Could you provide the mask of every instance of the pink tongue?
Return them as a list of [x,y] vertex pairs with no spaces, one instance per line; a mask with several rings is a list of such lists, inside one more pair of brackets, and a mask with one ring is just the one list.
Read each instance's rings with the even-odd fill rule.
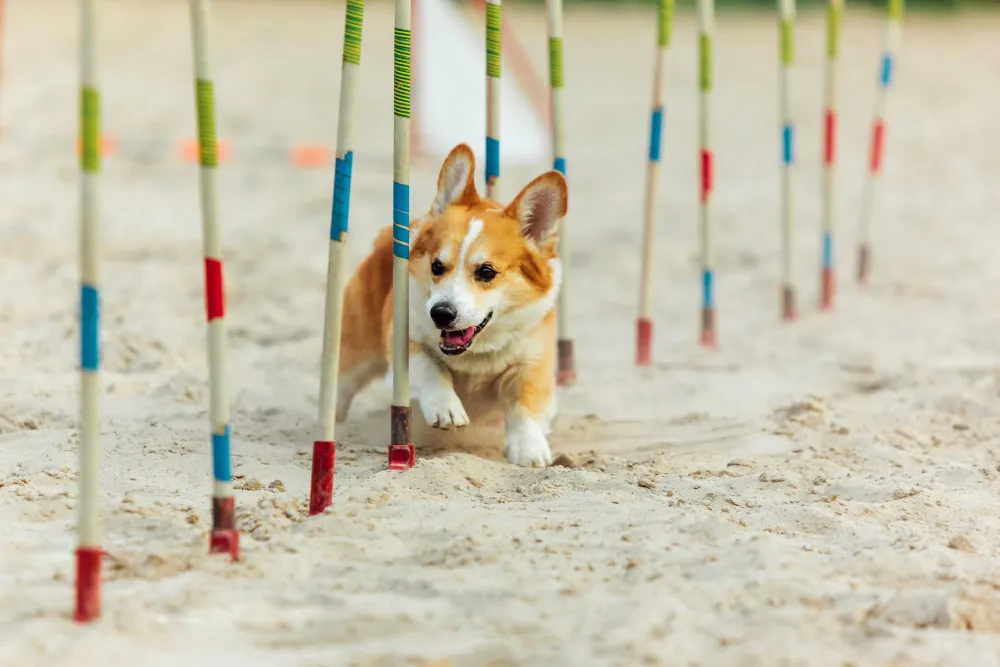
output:
[[455,346],[459,346],[467,344],[472,338],[475,332],[475,327],[470,327],[460,331],[446,331],[444,334],[444,339],[447,344]]

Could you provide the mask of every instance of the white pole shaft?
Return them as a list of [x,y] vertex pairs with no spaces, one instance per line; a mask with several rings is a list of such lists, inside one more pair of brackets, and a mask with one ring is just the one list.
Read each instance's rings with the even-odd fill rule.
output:
[[639,315],[641,319],[650,319],[652,307],[652,274],[653,248],[655,240],[655,218],[659,168],[662,142],[664,84],[673,0],[661,0],[659,11],[659,26],[655,60],[650,132],[649,156],[647,168],[644,206]]
[[[877,88],[873,115],[874,119],[872,132],[870,162],[863,193],[860,232],[859,237],[862,245],[867,246],[870,240],[870,225],[873,212],[875,187],[881,172],[881,165],[883,157],[887,92],[891,84],[895,60],[895,54],[898,50],[901,30],[898,16],[894,17],[890,8],[890,16],[885,25],[885,48],[881,63],[880,82]],[[897,4],[891,0],[890,5]]]
[[100,542],[99,507],[100,479],[100,450],[99,433],[101,386],[99,370],[99,256],[98,179],[100,168],[100,102],[98,89],[96,48],[97,16],[96,0],[81,0],[81,95],[80,100],[81,128],[81,152],[80,275],[81,285],[80,324],[81,328],[80,441],[80,495],[78,511],[78,542],[80,547],[98,547]]
[[224,293],[216,179],[218,149],[215,124],[214,87],[211,76],[208,50],[209,0],[191,0],[191,13],[199,140],[200,182],[200,195],[206,284],[207,334],[210,403],[209,412],[212,439],[214,480],[213,495],[219,499],[229,499],[232,495],[229,419],[226,380],[226,330],[224,312]]
[[492,199],[498,196],[498,186],[500,174],[500,111],[502,63],[501,59],[502,43],[501,35],[502,11],[501,0],[486,0],[485,10],[486,20],[486,98],[487,102],[486,135],[486,197]]
[[794,289],[794,234],[792,178],[794,159],[794,124],[791,116],[790,99],[790,81],[794,55],[793,36],[795,16],[795,0],[779,0],[780,53],[779,96],[779,105],[781,120],[782,154],[781,201],[781,231],[782,247],[781,276],[783,288]]
[[713,187],[714,163],[710,140],[711,130],[711,110],[710,106],[712,85],[712,39],[715,21],[713,0],[699,0],[699,44],[700,58],[699,105],[699,143],[701,150],[700,234],[703,293],[702,305],[703,311],[703,339],[714,337],[714,234],[711,212],[711,198]]
[[364,7],[364,0],[349,0],[346,7],[344,49],[339,107],[334,192],[332,208],[324,323],[324,332],[321,365],[319,416],[322,441],[332,443],[335,439],[336,411],[342,319],[343,292],[346,275],[346,254],[353,161],[353,130],[355,117],[357,81],[359,77]]
[[[564,139],[564,105],[563,96],[564,82],[563,59],[563,11],[562,0],[546,0],[550,80],[550,128],[553,158],[553,169],[567,177]],[[564,221],[559,223],[558,252],[562,275],[562,281],[557,302],[557,380],[560,385],[567,385],[575,381],[576,375],[570,319],[570,293],[572,288],[569,235],[567,226]]]
[[[410,401],[408,362],[409,354],[408,298],[409,288],[409,217],[410,195],[409,191],[411,70],[411,11],[410,0],[395,0],[394,81],[394,118],[393,221],[394,243],[393,272],[393,353],[392,357],[393,385],[393,407],[408,409]],[[408,441],[408,433],[393,433],[393,445],[408,444],[395,440],[404,438]]]

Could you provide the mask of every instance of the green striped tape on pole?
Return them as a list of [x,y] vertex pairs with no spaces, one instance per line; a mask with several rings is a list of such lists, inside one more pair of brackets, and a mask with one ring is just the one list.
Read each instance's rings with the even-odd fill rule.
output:
[[394,90],[393,99],[394,115],[401,118],[410,118],[411,79],[411,34],[409,29],[395,29],[394,33]]
[[788,18],[783,18],[780,23],[781,41],[781,60],[784,65],[789,65],[793,64],[794,56],[794,23],[792,19]]
[[486,39],[487,61],[487,75],[498,79],[501,75],[501,6],[486,2]]
[[344,43],[344,62],[360,65],[364,8],[364,0],[348,0],[347,4]]
[[95,88],[85,86],[81,90],[80,108],[81,112],[81,167],[84,172],[95,173],[100,170],[101,159],[99,142],[100,136],[100,94]]
[[711,42],[711,36],[707,34],[701,34],[699,41],[700,71],[700,89],[703,91],[710,91],[712,84],[712,74],[711,69],[712,65]]
[[674,9],[674,0],[660,0],[658,15],[658,43],[659,47],[664,48],[670,45],[673,15]]
[[888,16],[890,20],[899,21],[902,17],[904,6],[904,0],[889,0],[888,5]]
[[197,116],[199,139],[200,164],[204,167],[216,167],[218,163],[214,103],[214,89],[212,81],[197,79],[196,84]]
[[842,4],[830,2],[827,9],[827,54],[830,59],[835,59],[839,56],[841,23],[843,10]]
[[557,37],[549,38],[549,54],[550,84],[551,88],[563,88],[563,62],[562,39]]

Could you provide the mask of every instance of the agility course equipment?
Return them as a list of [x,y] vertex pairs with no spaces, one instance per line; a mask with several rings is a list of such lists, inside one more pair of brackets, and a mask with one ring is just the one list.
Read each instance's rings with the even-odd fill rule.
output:
[[[563,17],[562,0],[546,0],[548,39],[550,98],[550,121],[552,145],[553,169],[566,176],[566,160],[564,146],[563,104],[562,96],[564,83],[563,56]],[[576,381],[576,371],[573,340],[570,328],[570,309],[569,296],[571,281],[569,249],[569,238],[566,225],[561,222],[559,231],[558,248],[562,272],[562,284],[557,303],[557,383],[563,387]]]
[[820,291],[820,309],[829,310],[833,308],[836,288],[836,274],[834,260],[834,230],[836,219],[836,200],[835,168],[837,124],[836,70],[840,47],[840,36],[843,8],[843,0],[828,0],[826,20],[826,53],[824,89],[823,160],[821,264]]
[[857,263],[857,278],[860,283],[867,282],[871,267],[870,229],[873,212],[875,191],[883,160],[885,133],[886,96],[893,78],[895,54],[899,47],[901,18],[904,10],[904,0],[888,0],[887,14],[885,28],[885,44],[881,64],[879,82],[876,94],[874,117],[871,138],[869,168],[863,191],[859,236]]
[[501,0],[486,0],[485,10],[486,16],[486,155],[485,175],[486,196],[491,199],[495,198],[500,174],[500,108],[501,56],[501,15],[502,9]]
[[712,38],[714,30],[714,0],[698,0],[699,41],[699,129],[700,161],[700,203],[699,214],[702,278],[701,345],[712,348],[717,344],[713,265],[714,260],[713,233],[713,222],[710,208],[713,185],[713,156],[710,144],[711,99],[712,83]]
[[214,481],[212,501],[212,526],[209,549],[213,553],[228,553],[235,561],[239,556],[239,534],[235,524],[235,502],[232,486],[229,410],[226,381],[226,337],[223,276],[216,181],[218,154],[215,125],[214,86],[210,75],[208,45],[209,0],[190,0],[199,148],[201,209],[204,259],[210,401],[209,414],[210,422]]
[[[319,408],[320,439],[314,442],[309,514],[318,514],[332,503],[336,452],[335,428],[346,251],[353,158],[352,132],[357,81],[359,76],[364,8],[363,0],[347,0],[336,166],[328,264]],[[411,64],[412,60],[411,11],[409,2],[398,0],[395,6],[393,93],[394,127],[393,211],[393,332],[392,355],[393,400],[390,409],[390,435],[388,467],[396,471],[412,467],[415,461],[415,449],[410,437],[408,284],[410,203],[409,174],[411,143]],[[487,189],[496,188],[499,173],[499,122],[501,67],[501,17],[499,0],[486,2],[486,107]],[[561,157],[556,164],[565,164]]]
[[664,117],[664,84],[667,53],[669,49],[673,16],[674,0],[659,0],[657,26],[657,41],[654,76],[645,195],[644,204],[640,285],[640,304],[637,325],[637,364],[641,366],[652,363],[652,341],[653,331],[652,308],[652,268],[656,203]]
[[393,382],[390,424],[389,468],[396,471],[413,467],[415,460],[415,448],[410,438],[409,342],[409,249],[410,193],[409,189],[411,73],[411,15],[410,0],[395,0],[394,61],[394,97],[393,224],[393,323],[392,364]]
[[794,159],[794,124],[791,117],[790,102],[790,84],[791,72],[794,59],[794,44],[795,0],[778,0],[780,43],[779,106],[781,121],[782,165],[781,194],[782,283],[781,308],[782,318],[788,322],[797,318],[794,270],[794,221],[792,179]]
[[313,516],[332,504],[333,483],[336,447],[335,438],[336,410],[342,318],[342,305],[346,266],[346,255],[353,160],[353,133],[357,81],[359,76],[364,14],[364,0],[349,0],[346,5],[340,98],[339,106],[333,201],[331,219],[319,400],[320,441],[314,441],[309,513]]
[[80,481],[78,515],[78,545],[76,551],[76,604],[74,617],[79,623],[97,620],[101,611],[101,565],[102,555],[99,516],[100,454],[99,429],[101,389],[100,385],[99,266],[98,179],[101,167],[100,138],[100,96],[97,78],[96,44],[97,18],[96,0],[81,0],[81,50],[80,129],[82,148],[80,159],[81,178],[80,249],[80,437]]

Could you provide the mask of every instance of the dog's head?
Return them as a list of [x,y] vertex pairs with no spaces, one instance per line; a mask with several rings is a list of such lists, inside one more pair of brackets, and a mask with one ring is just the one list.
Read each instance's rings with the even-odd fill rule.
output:
[[410,256],[412,303],[411,326],[430,334],[439,333],[440,351],[448,355],[498,350],[532,330],[553,307],[561,279],[556,249],[556,227],[567,211],[567,185],[561,173],[552,170],[534,179],[506,206],[479,197],[474,183],[475,163],[472,149],[461,143],[449,153],[440,171],[436,198],[416,232]]

